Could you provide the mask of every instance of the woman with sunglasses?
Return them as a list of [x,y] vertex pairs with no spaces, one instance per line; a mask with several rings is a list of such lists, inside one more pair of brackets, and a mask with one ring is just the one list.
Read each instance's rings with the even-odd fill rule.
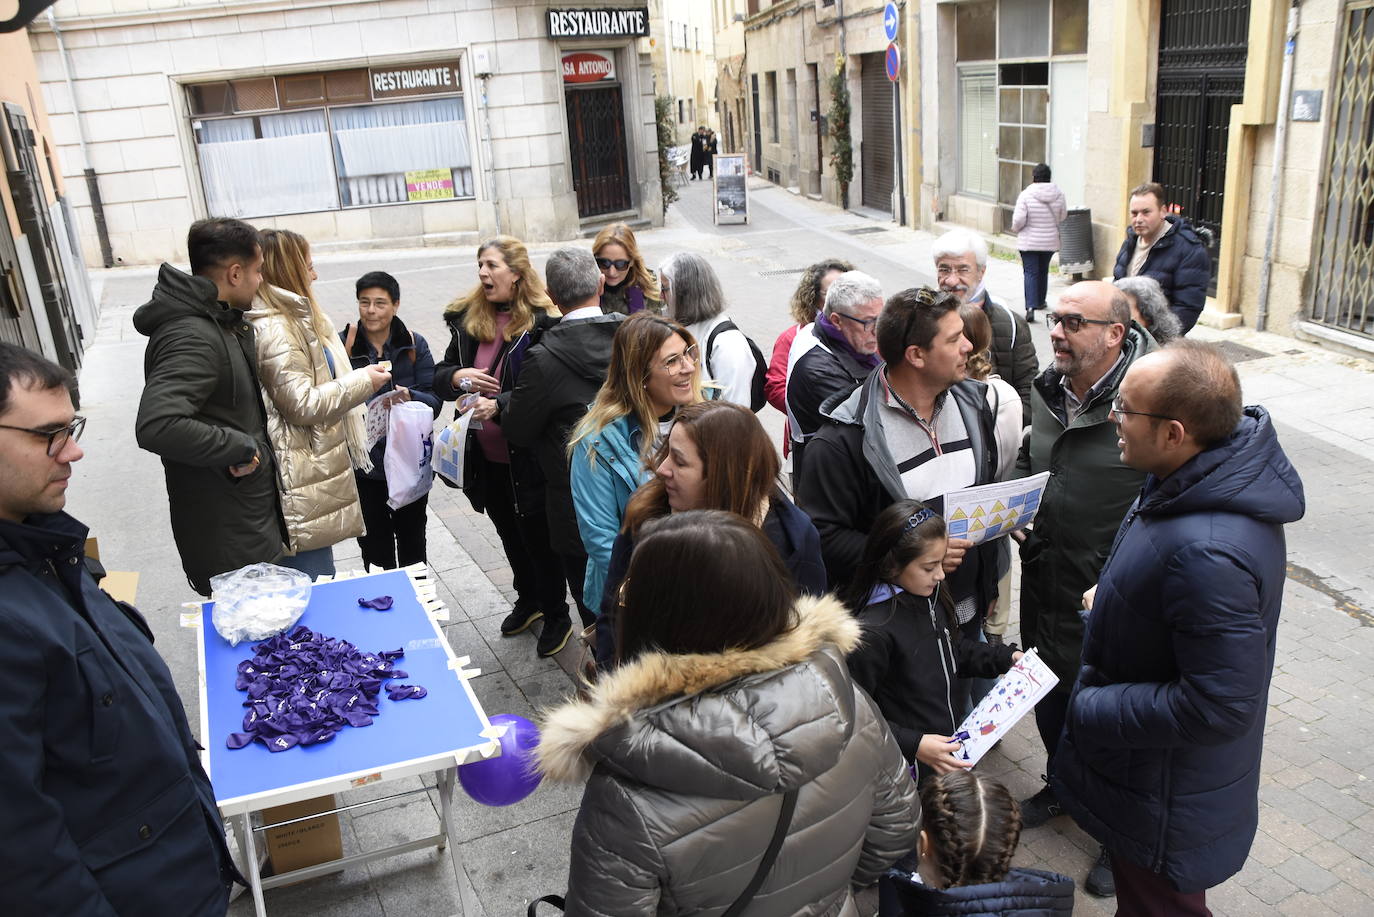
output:
[[779,552],[794,587],[802,594],[820,595],[826,591],[827,582],[818,533],[808,517],[792,503],[778,485],[780,466],[777,452],[756,416],[741,406],[725,401],[695,403],[679,409],[668,433],[651,462],[655,475],[635,492],[627,505],[623,529],[614,544],[602,606],[602,625],[597,630],[597,663],[606,667],[615,656],[614,642],[616,598],[640,532],[646,523],[673,513],[703,509],[732,511],[761,529]]
[[477,253],[478,285],[448,306],[444,315],[452,336],[443,359],[434,369],[433,389],[444,401],[461,399],[459,411],[471,410],[472,422],[465,447],[463,489],[475,511],[486,513],[496,529],[512,571],[517,598],[513,609],[500,625],[502,636],[519,635],[543,617],[537,648],[539,656],[555,656],[566,643],[572,628],[560,563],[551,546],[544,504],[544,480],[534,452],[510,445],[501,432],[501,413],[508,402],[533,330],[552,324],[555,310],[522,242],[510,236],[499,236],[482,244]]
[[681,512],[648,524],[631,560],[620,621],[621,665],[591,688],[586,699],[565,704],[543,717],[537,753],[541,772],[552,780],[586,785],[572,836],[566,913],[618,915],[686,914],[855,915],[852,887],[872,884],[894,860],[915,848],[919,810],[907,764],[872,700],[854,685],[842,658],[859,640],[859,625],[834,597],[796,597],[780,558],[759,529],[729,512]]
[[652,272],[648,270],[638,249],[633,231],[626,223],[610,224],[598,233],[593,242],[593,254],[605,280],[605,286],[600,303],[603,313],[618,312],[629,315],[647,309],[656,314],[662,314],[664,308],[657,281]]
[[704,400],[696,341],[687,330],[674,321],[641,311],[623,322],[615,333],[606,379],[589,409],[570,437],[570,482],[578,526],[588,558],[583,597],[598,611],[612,554],[630,496],[650,475],[647,465],[680,407]]

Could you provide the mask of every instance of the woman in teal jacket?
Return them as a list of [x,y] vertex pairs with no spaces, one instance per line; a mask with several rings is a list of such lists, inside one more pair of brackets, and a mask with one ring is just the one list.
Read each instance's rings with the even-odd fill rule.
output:
[[570,438],[570,485],[579,528],[588,558],[583,595],[596,602],[601,598],[612,551],[630,495],[652,475],[645,465],[678,407],[703,400],[697,344],[692,335],[678,323],[645,311],[629,317],[615,332],[606,381]]

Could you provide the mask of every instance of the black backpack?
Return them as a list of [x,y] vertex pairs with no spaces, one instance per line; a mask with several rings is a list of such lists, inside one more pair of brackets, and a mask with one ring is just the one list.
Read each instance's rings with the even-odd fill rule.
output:
[[[755,412],[760,411],[767,403],[765,392],[765,384],[768,364],[758,346],[748,335],[744,335],[754,359],[755,367],[751,383],[750,398],[750,409]],[[729,330],[739,330],[732,320],[727,319],[714,327],[709,334],[705,346],[704,355],[707,373],[714,378],[714,372],[710,364],[714,342],[719,333]]]

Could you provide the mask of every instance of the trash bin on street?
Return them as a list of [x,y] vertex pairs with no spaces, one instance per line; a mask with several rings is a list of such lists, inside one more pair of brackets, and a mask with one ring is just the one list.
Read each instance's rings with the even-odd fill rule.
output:
[[1064,274],[1090,274],[1094,269],[1091,208],[1074,208],[1067,211],[1066,217],[1060,226],[1059,271]]

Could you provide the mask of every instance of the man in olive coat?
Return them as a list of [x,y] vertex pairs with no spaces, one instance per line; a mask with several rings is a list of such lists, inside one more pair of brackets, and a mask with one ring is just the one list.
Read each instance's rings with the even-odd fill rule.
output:
[[[1036,722],[1047,752],[1046,772],[1050,774],[1082,648],[1083,625],[1079,612],[1083,592],[1096,582],[1114,535],[1143,481],[1143,474],[1122,463],[1115,428],[1108,416],[1122,378],[1135,359],[1156,348],[1152,337],[1132,321],[1129,303],[1121,292],[1103,281],[1088,281],[1073,285],[1047,314],[1055,362],[1034,380],[1031,431],[1017,461],[1020,476],[1051,472],[1037,517],[1020,549],[1022,564],[1021,632],[1023,644],[1035,648],[1061,681],[1035,708]],[[1022,803],[1023,822],[1032,828],[1063,812],[1048,786]],[[1085,886],[1095,894],[1111,894],[1111,875],[1104,857]]]
[[192,275],[163,263],[151,300],[134,313],[134,327],[149,338],[144,362],[145,382],[137,415],[136,435],[139,446],[163,458],[173,534],[189,583],[201,595],[210,595],[209,577],[253,563],[274,561],[282,554],[285,532],[280,506],[275,462],[266,431],[266,419],[257,372],[254,333],[244,314],[251,306],[261,280],[263,257],[256,230],[236,219],[210,219],[193,224],[187,237]]

